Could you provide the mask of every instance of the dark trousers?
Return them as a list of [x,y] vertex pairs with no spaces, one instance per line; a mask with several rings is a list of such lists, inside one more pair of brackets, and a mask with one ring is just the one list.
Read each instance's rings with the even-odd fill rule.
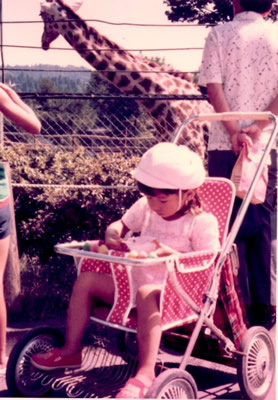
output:
[[[237,245],[238,249],[240,264],[238,279],[245,304],[250,305],[259,304],[270,305],[271,293],[271,219],[275,211],[276,195],[277,173],[277,165],[276,150],[271,150],[271,164],[269,167],[269,178],[266,199],[264,203],[256,205],[250,204],[248,208],[238,233],[235,241]],[[230,178],[233,167],[236,161],[237,157],[232,151],[220,151],[216,150],[208,152],[208,166],[209,176],[214,177],[223,177]],[[236,197],[231,219],[231,226],[242,202],[242,200]]]

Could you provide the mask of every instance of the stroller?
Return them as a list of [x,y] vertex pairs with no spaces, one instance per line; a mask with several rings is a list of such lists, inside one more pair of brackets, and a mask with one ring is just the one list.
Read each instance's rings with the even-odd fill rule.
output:
[[235,195],[235,187],[230,180],[222,178],[207,178],[200,188],[200,195],[204,211],[213,213],[217,217],[220,233],[221,250],[217,251],[202,251],[183,254],[175,253],[157,258],[130,258],[128,253],[112,250],[105,254],[98,252],[99,241],[63,243],[55,246],[55,252],[73,257],[79,274],[91,270],[112,275],[115,283],[115,295],[113,307],[97,307],[91,316],[92,326],[84,336],[82,355],[83,360],[81,368],[50,371],[41,371],[32,366],[30,359],[35,353],[48,351],[52,348],[63,345],[63,335],[60,330],[48,327],[35,328],[17,342],[10,354],[7,367],[6,380],[9,391],[15,396],[34,397],[44,396],[51,391],[63,390],[68,397],[114,397],[129,378],[134,375],[137,367],[136,320],[136,310],[132,306],[132,284],[131,273],[133,268],[150,267],[158,263],[165,263],[165,276],[160,301],[163,334],[159,353],[157,358],[156,377],[145,398],[181,398],[194,399],[198,398],[198,389],[194,378],[186,369],[192,357],[214,356],[224,362],[236,367],[239,385],[245,399],[256,400],[264,399],[269,391],[274,377],[275,361],[274,347],[269,333],[265,328],[258,326],[247,328],[244,306],[238,293],[236,273],[238,266],[237,252],[234,241],[247,209],[255,186],[259,178],[277,134],[277,121],[275,116],[270,113],[224,113],[193,116],[183,122],[176,133],[173,142],[177,142],[185,125],[195,118],[200,121],[219,120],[233,120],[271,119],[275,125],[252,182],[229,233],[228,228]]

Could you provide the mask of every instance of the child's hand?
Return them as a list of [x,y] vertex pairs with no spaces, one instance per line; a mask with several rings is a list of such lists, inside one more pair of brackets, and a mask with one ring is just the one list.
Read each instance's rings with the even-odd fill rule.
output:
[[126,245],[123,242],[118,231],[114,229],[107,229],[105,235],[105,243],[108,248],[111,249],[122,251],[127,251],[128,249]]
[[179,254],[177,255],[181,254],[176,250],[164,244],[157,241],[156,241],[157,246],[157,250],[152,253],[156,254],[156,255],[161,257],[170,255],[175,254]]

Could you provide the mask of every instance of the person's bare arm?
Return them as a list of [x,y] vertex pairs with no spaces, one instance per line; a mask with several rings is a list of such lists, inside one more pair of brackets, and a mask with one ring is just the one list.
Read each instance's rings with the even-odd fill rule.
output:
[[[253,140],[254,141],[258,139],[262,131],[267,125],[271,123],[271,121],[269,120],[257,120],[249,126],[247,127],[242,129],[242,133],[243,132],[249,135]],[[278,94],[264,111],[269,111],[273,114],[277,116],[278,116]]]
[[31,107],[24,103],[17,93],[10,87],[0,82],[0,110],[5,116],[18,125],[30,133],[35,134],[40,133],[41,127],[41,123],[34,112]]
[[[227,112],[231,111],[226,99],[222,86],[222,84],[218,83],[210,83],[208,84],[207,85],[207,92],[211,103],[217,113]],[[223,123],[230,135],[231,136],[239,132],[240,130],[240,126],[238,122],[236,121],[223,121]]]
[[[207,83],[207,93],[209,97],[211,103],[217,113],[229,112],[231,111],[226,99],[223,89],[222,84],[218,83]],[[230,136],[230,139],[233,151],[237,154],[239,153],[242,143],[246,142],[251,144],[251,140],[246,134],[242,134],[241,131],[240,125],[238,121],[223,121],[223,124],[227,130]]]

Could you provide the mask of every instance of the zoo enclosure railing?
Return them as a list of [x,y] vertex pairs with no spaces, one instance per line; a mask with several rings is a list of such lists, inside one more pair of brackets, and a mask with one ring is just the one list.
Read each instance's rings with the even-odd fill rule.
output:
[[[35,136],[27,134],[14,124],[4,118],[3,129],[3,139],[2,148],[15,143],[42,146],[54,146],[65,151],[72,151],[78,146],[82,146],[93,155],[99,151],[112,152],[123,152],[127,154],[142,154],[151,146],[161,140],[170,139],[163,135],[158,137],[157,132],[158,126],[144,109],[138,105],[138,100],[144,100],[152,96],[126,96],[70,94],[48,94],[20,93],[21,97],[35,110],[42,123],[42,130],[40,135]],[[156,99],[166,99],[170,101],[188,101],[195,100],[202,101],[206,100],[206,96],[186,96],[153,96]]]

